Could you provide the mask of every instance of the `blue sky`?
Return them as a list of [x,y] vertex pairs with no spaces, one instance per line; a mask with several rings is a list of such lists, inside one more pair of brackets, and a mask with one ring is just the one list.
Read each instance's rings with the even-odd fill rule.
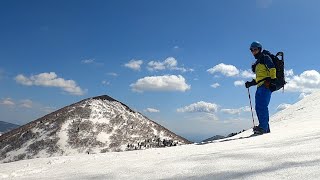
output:
[[[249,50],[250,43],[256,40],[260,41],[264,48],[274,52],[285,51],[287,83],[284,94],[279,92],[273,94],[269,109],[271,114],[292,104],[311,92],[320,88],[319,60],[320,2],[316,0],[301,1],[283,0],[246,0],[212,1],[208,0],[194,1],[175,0],[153,1],[144,0],[134,1],[125,0],[95,1],[16,1],[0,1],[0,106],[1,120],[18,124],[24,124],[55,110],[88,97],[106,94],[124,103],[178,134],[192,140],[199,140],[218,134],[222,135],[250,128],[252,124],[247,91],[242,83],[251,79],[250,67],[254,60]],[[251,88],[251,96],[254,97],[255,88]]]

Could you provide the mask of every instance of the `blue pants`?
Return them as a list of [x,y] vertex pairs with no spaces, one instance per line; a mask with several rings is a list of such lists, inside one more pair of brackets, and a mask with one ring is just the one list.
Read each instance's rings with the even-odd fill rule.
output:
[[271,97],[271,91],[263,85],[262,84],[259,88],[258,86],[255,96],[255,107],[259,122],[259,127],[262,128],[265,132],[266,133],[270,132],[269,121],[269,114],[268,107]]

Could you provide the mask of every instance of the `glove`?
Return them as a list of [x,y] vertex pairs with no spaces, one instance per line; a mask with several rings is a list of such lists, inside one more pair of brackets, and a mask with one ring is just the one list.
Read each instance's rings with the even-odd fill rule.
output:
[[251,80],[253,81],[248,81],[245,83],[245,87],[248,88],[257,84],[255,80]]

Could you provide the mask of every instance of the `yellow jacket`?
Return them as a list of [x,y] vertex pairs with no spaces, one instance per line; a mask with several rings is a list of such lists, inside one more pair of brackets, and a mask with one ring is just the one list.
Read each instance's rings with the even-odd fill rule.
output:
[[267,55],[261,54],[258,58],[255,64],[255,72],[256,76],[255,80],[257,84],[258,87],[264,84],[265,79],[269,77],[269,78],[274,79],[276,79],[276,69],[274,64],[273,63],[271,58]]

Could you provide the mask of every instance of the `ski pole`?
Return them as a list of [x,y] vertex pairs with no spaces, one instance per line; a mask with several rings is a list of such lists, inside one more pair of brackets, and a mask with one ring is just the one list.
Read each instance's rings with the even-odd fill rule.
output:
[[251,111],[253,123],[253,128],[255,126],[254,121],[253,111],[252,106],[250,93],[249,88],[247,88],[248,90],[249,99],[250,103]]

